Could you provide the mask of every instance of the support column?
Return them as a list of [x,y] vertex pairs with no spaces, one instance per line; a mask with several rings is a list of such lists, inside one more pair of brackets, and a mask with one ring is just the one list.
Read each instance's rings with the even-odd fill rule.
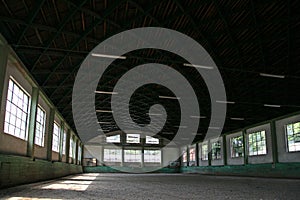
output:
[[55,112],[54,108],[50,108],[49,122],[48,127],[48,131],[47,148],[47,160],[52,161],[52,146],[53,132],[54,120]]
[[223,152],[224,166],[227,165],[227,146],[226,139],[226,135],[224,135],[222,136],[223,142]]
[[32,87],[32,91],[30,108],[30,112],[28,129],[28,133],[27,150],[27,156],[33,158],[34,156],[35,137],[36,127],[36,119],[38,103],[39,93],[39,89],[35,87]]
[[199,161],[200,156],[199,153],[199,143],[196,143],[195,152],[196,166],[199,166],[200,162]]
[[5,109],[3,108],[2,107],[2,102],[4,91],[5,90],[4,87],[6,71],[7,67],[8,53],[8,48],[6,43],[2,43],[1,39],[0,41],[0,73],[0,109],[3,110]]
[[145,138],[141,138],[141,143],[142,147],[141,154],[142,152],[141,157],[142,157],[141,160],[141,167],[144,167],[144,149],[145,151],[144,147],[146,142],[146,139]]
[[63,161],[62,160],[63,152],[62,153],[63,148],[63,144],[64,130],[64,123],[62,120],[60,128],[60,136],[59,151],[59,162]]
[[69,163],[69,159],[70,145],[71,132],[70,129],[68,129],[66,135],[66,163]]
[[212,164],[212,149],[210,139],[207,144],[208,144],[208,166],[211,166]]
[[75,156],[74,160],[75,158],[74,164],[76,164],[77,166],[78,162],[78,147],[79,143],[78,145],[79,142],[77,138],[75,138]]
[[81,165],[83,165],[84,157],[84,146],[82,143],[81,148]]
[[125,165],[124,158],[125,157],[124,154],[125,150],[124,152],[124,146],[126,143],[126,134],[125,133],[121,133],[120,135],[121,139],[120,137],[121,142],[120,140],[122,147],[122,159],[121,166],[124,166]]
[[243,143],[244,157],[244,165],[247,165],[248,163],[248,154],[247,147],[248,149],[247,141],[247,137],[246,130],[244,130],[242,131],[243,139]]
[[275,121],[271,121],[271,132],[272,144],[273,164],[279,163],[278,162],[278,147],[277,143],[276,130],[276,126]]
[[190,151],[189,153],[190,149],[188,145],[186,148],[186,155],[187,165],[185,166],[190,166]]

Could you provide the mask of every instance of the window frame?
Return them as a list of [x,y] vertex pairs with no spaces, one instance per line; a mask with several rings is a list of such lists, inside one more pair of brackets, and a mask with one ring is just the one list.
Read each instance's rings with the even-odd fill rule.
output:
[[[122,162],[122,153],[123,155],[122,149],[115,148],[117,149],[109,148],[104,148],[103,151],[103,161],[105,162],[118,163]],[[106,155],[107,155],[106,151],[112,152],[110,151],[117,151],[121,153],[119,154],[115,154],[114,158],[119,158],[114,160],[111,158],[106,160],[105,154]],[[112,155],[111,153],[108,155]]]
[[[267,135],[267,131],[265,130],[258,130],[247,134],[247,143],[248,149],[247,147],[248,155],[249,157],[258,156],[265,156],[268,154]],[[258,143],[262,143],[263,142],[262,140],[258,141],[257,140],[257,135],[255,136],[256,140],[255,143],[256,151],[254,151],[258,154],[251,154],[250,156],[250,135],[256,134],[259,133],[261,139],[262,133],[264,133],[264,137],[265,141],[264,139],[265,152],[259,154],[259,147]],[[253,143],[253,140],[252,141]]]
[[[222,141],[220,140],[214,140],[216,141],[212,141],[211,144],[211,160],[222,160]],[[218,147],[220,148],[217,148],[217,146],[213,146],[216,144],[220,145]],[[216,151],[216,155],[215,157],[214,151]],[[215,150],[220,149],[217,151]]]
[[[142,150],[140,149],[124,149],[123,154],[124,152],[124,163],[141,163],[143,161],[142,158]],[[135,151],[135,152],[139,151],[140,152],[140,156],[139,161],[128,161],[126,158],[126,151]],[[135,155],[135,159],[136,158],[138,154],[133,154]]]
[[[202,143],[201,146],[201,151],[200,160],[203,161],[208,161],[209,160],[209,156],[208,155],[209,151],[208,148],[209,150],[208,143]],[[205,149],[206,154],[202,153],[205,152],[203,150],[203,146],[206,146],[206,151]]]
[[[162,157],[162,151],[159,149],[144,149],[144,163],[154,163],[161,164],[162,162],[161,155]],[[159,152],[159,161],[156,161],[156,159],[151,159],[151,157],[155,157],[153,155],[155,154],[147,154],[145,153],[146,151],[151,152],[151,151],[155,152]],[[147,157],[150,159],[145,159]]]
[[[245,137],[244,139],[243,135],[240,135],[232,137],[230,139],[230,155],[232,159],[239,158],[243,158],[244,156],[244,141]],[[242,151],[242,155],[240,156],[241,155],[236,156],[233,156],[233,151],[235,149],[241,149]],[[233,146],[233,142],[235,138],[236,140],[234,141],[240,141],[236,139],[238,138],[241,138],[241,142],[242,142],[240,146]],[[234,147],[238,147],[239,148],[234,148]],[[237,152],[238,154],[238,151],[236,151]],[[236,155],[236,153],[234,154],[235,155]]]
[[[294,128],[293,129],[294,125],[295,124],[300,123],[300,121],[295,121],[297,122],[294,122],[287,124],[283,127],[285,127],[285,136],[286,152],[289,153],[299,153],[300,151],[300,149],[298,150],[291,151],[289,145],[288,135],[288,131],[287,127],[290,125],[292,125],[292,128],[293,130]],[[293,136],[297,134],[299,135],[300,138],[300,132],[299,132],[295,134],[294,131],[294,130],[293,131]],[[293,143],[299,143],[297,142],[293,141],[295,142]],[[300,144],[300,141],[299,142]]]
[[[40,105],[38,105],[37,108],[37,112],[35,122],[35,135],[34,144],[39,146],[43,147],[45,146],[44,142],[45,144],[45,135],[46,131],[47,115],[46,110]],[[37,124],[38,122],[41,126],[40,121],[39,123],[37,119],[38,117],[38,109],[40,109],[44,114],[43,122],[42,133],[42,143],[40,144],[36,143],[37,136],[36,132],[37,134]]]
[[[4,118],[3,127],[3,132],[14,137],[27,141],[28,139],[28,133],[30,110],[31,100],[31,96],[25,89],[22,85],[17,82],[11,75],[8,80],[7,88],[7,92],[5,102],[5,110],[4,114],[5,114]],[[19,107],[18,103],[13,102],[13,98],[15,86],[17,86],[19,90],[23,93],[22,106],[22,108]],[[11,108],[8,112],[8,103],[13,105],[16,107],[15,110],[14,116],[15,120],[14,124],[10,124],[11,116],[9,118],[7,122],[7,120],[8,114],[12,115]],[[17,127],[18,114],[17,111],[18,113],[19,109],[23,116],[24,112],[26,116],[25,121],[25,127],[23,131],[22,126],[23,119],[19,119],[21,122],[21,127]],[[24,96],[25,94],[28,99],[27,100],[27,106],[26,113],[23,109],[24,101]],[[9,97],[10,87],[10,83],[11,81],[13,85],[12,87],[10,100],[8,99]],[[14,131],[14,133],[10,132],[9,127],[13,125]],[[18,128],[20,132],[18,136],[15,131],[16,129],[17,128]],[[8,130],[6,130],[6,125],[7,127],[8,125]],[[25,134],[22,138],[21,134]],[[19,98],[19,96],[16,97]]]
[[[137,133],[129,133],[131,134],[126,134],[126,143],[129,144],[140,144],[141,142],[141,135]],[[128,140],[128,136],[130,136],[131,135],[138,135],[138,140],[140,141],[136,142],[129,142]]]
[[[52,151],[58,153],[59,153],[60,140],[60,136],[61,128],[59,124],[59,122],[58,124],[55,120],[53,123],[52,139]],[[57,145],[57,149],[58,150],[54,149],[54,139],[55,133],[54,135],[55,125],[58,127],[58,136]]]

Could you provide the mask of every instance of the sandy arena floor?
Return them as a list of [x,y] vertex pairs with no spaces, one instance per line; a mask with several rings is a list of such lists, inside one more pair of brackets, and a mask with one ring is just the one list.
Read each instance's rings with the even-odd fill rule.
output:
[[145,199],[171,199],[225,199],[296,199],[300,200],[300,180],[255,178],[241,177],[207,176],[190,174],[83,174],[81,175],[71,176],[51,181],[24,185],[7,189],[0,190],[0,199],[7,199],[11,200],[22,199],[95,199],[99,200],[118,199],[136,199],[140,200]]

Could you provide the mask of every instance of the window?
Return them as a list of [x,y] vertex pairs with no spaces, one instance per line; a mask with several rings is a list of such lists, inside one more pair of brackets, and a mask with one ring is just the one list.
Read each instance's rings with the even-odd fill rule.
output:
[[291,152],[300,151],[300,122],[296,122],[298,123],[288,124],[286,127],[286,134],[287,142],[288,152]]
[[146,144],[159,144],[159,139],[149,136],[146,136]]
[[144,150],[144,162],[147,163],[161,163],[161,150]]
[[266,138],[265,131],[260,131],[256,132],[249,134],[248,138],[249,140],[249,156],[262,155],[263,155],[267,153],[266,148]]
[[52,147],[52,151],[59,152],[60,136],[60,126],[55,122],[54,121],[53,134]]
[[242,135],[240,136],[234,137],[230,139],[231,151],[231,158],[235,158],[242,157],[244,156],[244,152],[242,151],[244,151],[243,142],[243,137]]
[[212,160],[217,160],[221,159],[221,141],[215,141],[217,142],[212,142]]
[[195,155],[196,157],[195,152],[195,148],[193,147],[189,149],[189,161],[192,162],[196,161],[196,158]]
[[106,142],[109,143],[120,143],[120,135],[115,135],[113,136],[107,136],[106,138]]
[[140,135],[138,134],[127,134],[127,138],[126,139],[127,143],[140,143]]
[[208,160],[208,144],[202,144],[201,147],[201,160],[206,161],[204,160]]
[[78,158],[79,164],[81,162],[82,150],[80,145],[78,148]]
[[45,127],[46,115],[45,111],[39,106],[37,107],[36,124],[35,140],[35,144],[39,145],[40,146],[44,146]]
[[5,119],[4,126],[4,131],[7,133],[22,139],[26,141],[26,136],[28,120],[29,108],[29,95],[27,95],[23,89],[11,79],[10,78],[9,83],[7,96],[6,107]]
[[142,154],[141,150],[124,150],[124,161],[127,162],[140,162],[142,161],[141,152]]
[[104,149],[104,155],[103,160],[106,162],[122,162],[122,149]]
[[70,141],[69,152],[69,156],[70,158],[74,158],[74,141],[71,137]]
[[182,162],[185,163],[187,162],[187,150],[185,147],[182,151]]
[[66,139],[67,135],[65,130],[64,129],[63,138],[63,143],[62,150],[62,154],[65,155],[66,151]]

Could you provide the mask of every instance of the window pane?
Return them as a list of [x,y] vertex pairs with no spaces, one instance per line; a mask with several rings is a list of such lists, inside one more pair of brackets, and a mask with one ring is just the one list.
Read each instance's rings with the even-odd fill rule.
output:
[[126,142],[129,143],[140,143],[140,135],[138,134],[127,134],[126,137],[127,135]]
[[127,162],[141,162],[142,160],[141,154],[141,150],[124,150],[124,161]]
[[122,150],[120,149],[104,149],[104,156],[103,160],[106,162],[122,162]]
[[251,133],[248,135],[249,141],[249,154],[250,156],[259,155],[263,155],[267,154],[266,147],[266,137],[264,129],[263,131],[259,131],[257,132]]
[[41,110],[43,109],[39,107],[37,108],[36,125],[35,141],[35,145],[36,144],[40,146],[44,146],[45,129],[46,114],[44,110]]
[[106,142],[109,143],[120,143],[120,135],[115,135],[113,136],[107,136],[106,138]]
[[291,152],[300,151],[300,122],[295,122],[297,123],[289,124],[286,127],[286,134],[287,144],[288,152]]
[[52,148],[53,151],[58,152],[59,152],[60,136],[60,126],[56,123],[54,123],[53,132]]
[[28,120],[27,122],[28,116],[28,107],[29,97],[22,88],[20,88],[11,78],[9,81],[9,86],[6,103],[6,110],[4,124],[4,131],[9,134],[13,135],[19,138],[26,140],[26,135]]
[[146,144],[159,144],[159,139],[149,136],[146,136]]
[[161,150],[144,150],[144,162],[147,163],[161,163]]

